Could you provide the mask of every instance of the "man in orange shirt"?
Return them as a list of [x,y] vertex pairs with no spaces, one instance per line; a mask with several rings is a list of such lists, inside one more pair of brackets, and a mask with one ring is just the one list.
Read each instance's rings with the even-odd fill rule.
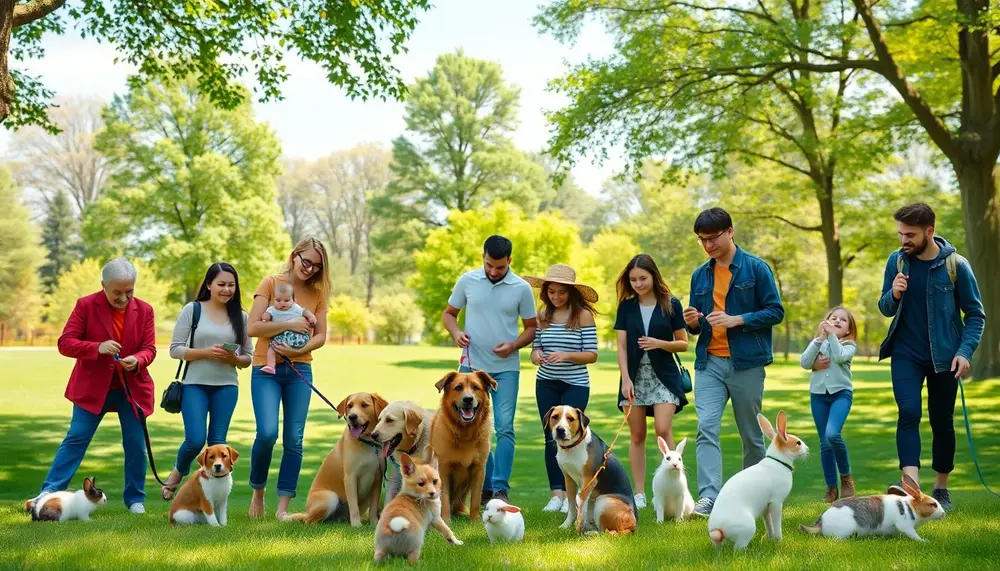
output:
[[723,481],[720,435],[722,415],[728,401],[732,398],[734,418],[743,443],[743,468],[749,467],[764,459],[766,450],[763,435],[755,417],[761,410],[766,365],[772,362],[772,328],[783,320],[784,312],[772,271],[764,261],[744,251],[735,244],[732,218],[722,208],[711,208],[699,214],[693,227],[698,239],[710,259],[692,274],[689,305],[683,314],[690,333],[699,335],[696,351],[695,407],[698,419],[697,452],[699,499],[694,513],[707,517],[711,512]]

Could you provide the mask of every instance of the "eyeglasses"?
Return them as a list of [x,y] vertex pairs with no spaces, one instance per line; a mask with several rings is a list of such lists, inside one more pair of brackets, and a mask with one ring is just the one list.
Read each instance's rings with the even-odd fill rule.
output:
[[697,241],[704,246],[715,241],[728,231],[728,229],[720,232],[711,237],[703,238],[699,236],[697,237]]
[[299,258],[301,264],[303,268],[306,272],[322,271],[323,267],[322,263],[316,263],[303,257],[301,252],[297,254]]

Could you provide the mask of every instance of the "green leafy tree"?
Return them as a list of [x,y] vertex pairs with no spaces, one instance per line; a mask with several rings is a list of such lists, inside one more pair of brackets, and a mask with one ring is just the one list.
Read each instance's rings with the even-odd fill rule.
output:
[[340,336],[341,345],[348,339],[356,338],[363,339],[367,332],[371,317],[364,301],[350,296],[341,294],[337,296],[331,301],[328,313],[328,320],[332,334]]
[[[78,299],[101,290],[101,273],[103,262],[93,259],[86,259],[73,264],[59,276],[57,288],[45,296],[45,313],[46,321],[60,328],[65,324]],[[179,305],[168,303],[167,298],[170,284],[156,277],[156,272],[147,264],[137,259],[130,259],[137,271],[136,290],[136,297],[150,304],[153,308],[158,322],[162,319],[168,319],[176,316],[180,310]]]
[[38,279],[37,271],[45,253],[38,245],[38,230],[31,222],[30,212],[23,203],[21,190],[16,186],[9,172],[0,167],[0,345],[4,342],[9,330],[27,329],[33,326],[38,319],[40,306],[37,283]]
[[581,245],[577,228],[557,214],[543,213],[529,220],[520,208],[510,203],[497,202],[487,208],[465,211],[453,210],[449,213],[447,226],[433,230],[428,235],[424,246],[414,254],[417,271],[407,282],[417,295],[416,303],[429,325],[428,332],[433,341],[440,342],[447,338],[440,317],[457,279],[464,273],[482,265],[482,248],[486,238],[493,234],[503,234],[513,242],[512,269],[519,275],[542,275],[552,263],[568,263],[574,267],[579,279],[599,280],[600,272],[589,264]]
[[119,250],[134,256],[155,259],[161,276],[171,282],[173,295],[192,300],[209,264],[223,259],[237,267],[245,284],[253,284],[273,269],[289,247],[288,235],[283,233],[274,180],[279,171],[280,144],[268,126],[254,122],[249,101],[231,110],[220,109],[198,91],[197,81],[190,78],[181,81],[157,82],[140,85],[134,83],[126,97],[116,97],[106,113],[107,130],[98,137],[98,149],[113,160],[119,169],[102,198],[87,208],[83,230],[88,256],[104,258]]
[[385,195],[373,201],[374,211],[380,222],[374,246],[383,253],[380,274],[387,275],[413,270],[409,257],[422,243],[427,229],[443,225],[445,215],[452,209],[463,211],[482,207],[498,199],[511,201],[533,215],[541,202],[552,194],[542,167],[514,146],[510,138],[517,124],[519,90],[503,81],[501,66],[495,63],[468,57],[460,51],[441,55],[430,73],[409,87],[405,110],[407,133],[394,141],[392,146],[393,178]]
[[371,303],[371,322],[379,342],[399,345],[407,342],[412,336],[420,334],[424,326],[424,319],[419,309],[411,296],[407,294],[397,294],[386,296],[380,296]]
[[40,274],[47,293],[51,293],[57,282],[58,276],[80,257],[81,253],[78,236],[78,224],[68,197],[65,192],[58,192],[48,204],[42,232],[42,242],[47,251],[46,260],[40,269]]
[[64,34],[68,28],[116,47],[124,60],[139,68],[139,84],[170,76],[198,75],[199,89],[219,106],[231,109],[243,104],[249,95],[239,84],[239,80],[252,80],[257,85],[256,94],[263,101],[281,99],[281,85],[290,75],[284,61],[289,54],[320,65],[331,83],[343,88],[352,97],[397,97],[405,91],[390,57],[399,54],[415,27],[418,14],[429,7],[428,0],[371,0],[363,2],[344,2],[329,0],[276,0],[241,2],[180,2],[164,0],[85,0],[69,3],[64,0],[0,0],[0,122],[12,127],[32,123],[48,125],[45,111],[52,94],[38,79],[9,68],[9,58],[20,61],[44,56],[43,39],[52,34]]

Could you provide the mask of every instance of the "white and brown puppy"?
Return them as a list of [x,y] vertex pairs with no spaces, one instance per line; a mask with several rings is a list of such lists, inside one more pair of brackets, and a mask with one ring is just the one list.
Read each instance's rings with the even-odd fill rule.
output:
[[403,452],[413,457],[418,451],[422,451],[429,445],[430,435],[431,413],[411,401],[394,401],[379,413],[378,422],[371,434],[373,440],[381,445],[381,457],[392,464],[387,466],[388,480],[385,500],[387,504],[399,491],[402,481],[400,469]]
[[90,514],[99,506],[107,503],[106,495],[96,485],[96,478],[84,478],[83,489],[78,491],[63,491],[47,493],[34,500],[28,500],[25,504],[25,509],[31,513],[33,521],[67,521],[77,519],[86,521],[90,519]]
[[551,408],[543,418],[543,425],[549,429],[558,448],[556,458],[566,480],[566,493],[568,498],[579,498],[579,508],[576,501],[570,501],[566,519],[560,527],[567,528],[576,520],[577,532],[583,533],[585,525],[593,521],[598,530],[613,535],[623,535],[633,533],[636,529],[638,516],[631,485],[627,473],[614,454],[608,454],[606,468],[597,475],[596,482],[588,488],[586,487],[600,468],[608,448],[607,444],[590,429],[588,417],[580,409],[562,405]]
[[349,520],[352,526],[361,526],[362,515],[366,513],[369,521],[374,524],[378,521],[378,510],[385,464],[379,455],[380,445],[370,437],[379,415],[388,404],[386,400],[374,393],[358,392],[347,396],[337,407],[338,415],[346,420],[347,425],[344,435],[325,458],[311,485],[307,500],[305,513],[289,514],[285,519],[309,523]]
[[225,526],[227,522],[227,503],[233,486],[232,467],[238,457],[238,451],[224,444],[217,444],[206,448],[197,459],[201,467],[193,478],[189,478],[182,486],[170,505],[169,518],[171,524],[191,524],[206,523],[211,526]]

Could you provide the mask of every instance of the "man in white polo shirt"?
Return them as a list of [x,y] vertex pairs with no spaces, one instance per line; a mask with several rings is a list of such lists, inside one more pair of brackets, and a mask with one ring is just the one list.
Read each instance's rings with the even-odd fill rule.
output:
[[[468,349],[468,360],[462,363],[462,371],[483,370],[497,382],[497,389],[492,394],[496,443],[487,463],[483,497],[484,505],[491,497],[509,501],[509,481],[513,465],[515,439],[513,423],[516,409],[520,367],[518,350],[532,343],[536,328],[535,299],[530,285],[510,270],[512,243],[506,237],[495,235],[488,238],[484,244],[483,267],[465,273],[457,281],[442,317],[443,323],[459,347]],[[457,319],[463,307],[465,311],[465,332],[460,328]],[[524,330],[518,335],[518,319],[524,322]]]

